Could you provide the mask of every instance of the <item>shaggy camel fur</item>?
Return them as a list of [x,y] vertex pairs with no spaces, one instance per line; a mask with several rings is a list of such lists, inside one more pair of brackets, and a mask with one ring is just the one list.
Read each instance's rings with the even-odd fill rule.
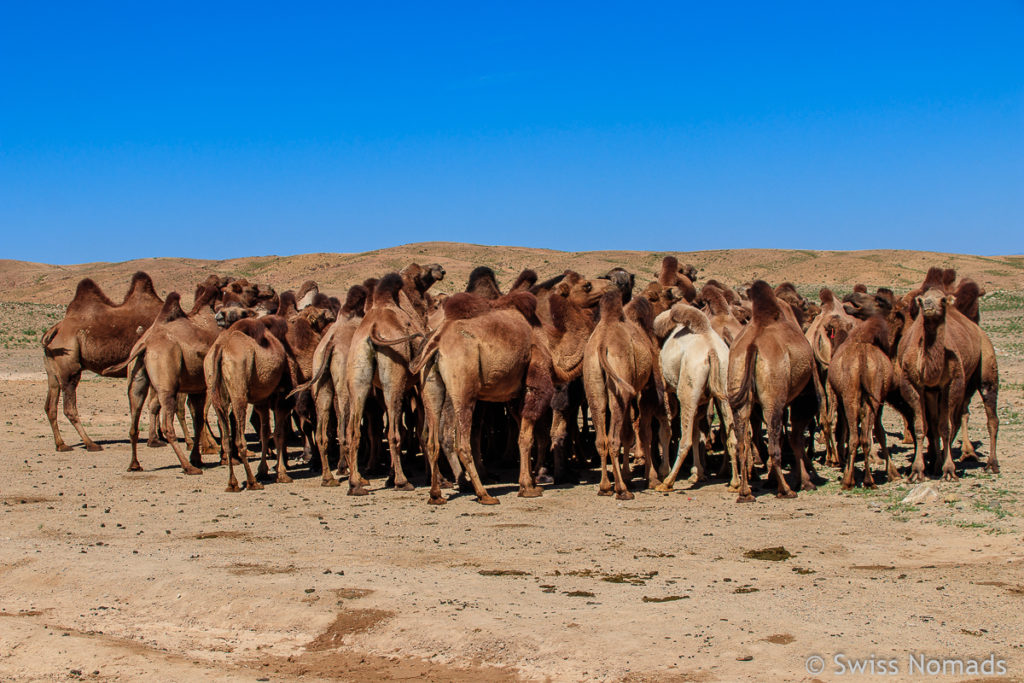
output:
[[386,275],[377,283],[372,298],[373,304],[353,334],[346,360],[345,374],[349,404],[349,413],[347,431],[349,480],[350,484],[349,495],[367,495],[366,480],[360,475],[357,460],[363,416],[370,390],[376,386],[382,390],[388,422],[387,436],[395,488],[405,490],[413,489],[403,470],[400,458],[402,401],[414,379],[409,370],[409,364],[420,344],[413,344],[424,335],[424,321],[399,304],[404,282],[398,272]]
[[694,303],[695,306],[704,306],[712,329],[727,345],[731,345],[743,330],[743,324],[735,315],[734,308],[727,298],[727,292],[732,292],[709,282],[704,285]]
[[87,278],[80,281],[63,319],[44,333],[41,339],[48,385],[45,409],[53,434],[57,452],[70,450],[61,436],[57,422],[57,405],[63,391],[63,412],[79,434],[86,449],[90,451],[103,450],[86,433],[79,416],[77,406],[77,387],[84,369],[100,374],[104,369],[122,362],[128,357],[134,344],[153,321],[164,303],[155,292],[151,279],[145,272],[136,272],[121,304],[113,303],[92,280]]
[[731,406],[734,412],[739,449],[740,475],[741,480],[738,502],[746,502],[754,500],[749,485],[752,458],[751,413],[755,403],[759,403],[768,429],[768,453],[771,461],[770,470],[778,485],[778,498],[797,497],[784,478],[781,468],[781,441],[784,412],[789,407],[790,419],[789,440],[797,463],[799,486],[802,490],[812,490],[813,465],[805,450],[804,432],[817,407],[817,399],[812,382],[814,370],[813,353],[788,304],[778,299],[766,281],[758,280],[748,289],[753,309],[752,321],[731,347],[728,378]]
[[[205,420],[205,397],[206,387],[202,364],[207,351],[219,333],[213,308],[219,297],[219,291],[200,286],[196,291],[194,307],[186,316],[180,305],[180,295],[175,292],[169,294],[159,314],[133,348],[127,361],[104,370],[103,375],[114,376],[128,369],[128,390],[131,421],[129,431],[132,453],[129,471],[141,471],[142,467],[137,458],[138,421],[147,394],[151,386],[160,402],[161,428],[186,474],[201,474],[200,438]],[[187,394],[195,435],[188,462],[176,439],[173,424],[179,393]]]
[[660,352],[661,366],[667,388],[676,393],[680,423],[680,439],[676,458],[671,470],[657,489],[661,491],[671,490],[687,454],[692,450],[694,463],[693,483],[706,480],[705,467],[700,446],[700,414],[713,399],[721,417],[726,436],[726,447],[732,466],[732,474],[729,491],[739,491],[739,466],[737,460],[737,449],[732,410],[729,404],[726,382],[728,373],[729,348],[712,327],[708,317],[699,310],[683,303],[677,303],[670,311],[660,314],[654,323],[656,335],[667,338]]
[[[605,291],[600,301],[600,319],[585,346],[582,375],[585,393],[593,418],[597,450],[601,458],[601,478],[598,491],[599,495],[611,495],[613,487],[608,478],[607,467],[610,458],[612,466],[615,498],[629,501],[635,497],[629,490],[629,445],[635,438],[639,457],[643,459],[649,486],[659,485],[654,470],[650,441],[644,438],[637,439],[637,430],[631,426],[640,420],[639,403],[643,394],[653,394],[655,403],[664,411],[664,386],[661,382],[656,345],[651,335],[638,324],[626,318],[623,308],[621,292],[615,288]],[[645,309],[639,313],[650,317],[650,304],[641,297],[635,301]],[[667,413],[664,422],[662,448],[667,447]]]
[[447,273],[440,264],[431,264],[424,266],[413,263],[398,272],[403,281],[401,293],[399,299],[400,305],[420,320],[426,320],[428,312],[428,306],[426,296],[427,291],[433,284],[442,280]]
[[689,264],[680,265],[677,258],[673,256],[667,256],[663,258],[657,282],[664,288],[678,288],[683,299],[692,303],[697,295],[696,289],[693,283],[697,275],[696,268]]
[[944,480],[956,480],[956,474],[949,444],[961,422],[964,408],[974,392],[980,390],[987,415],[990,439],[990,453],[985,469],[995,472],[1000,471],[995,449],[999,422],[996,413],[998,378],[994,350],[984,332],[957,309],[953,297],[938,287],[932,287],[914,299],[913,308],[919,312],[903,336],[899,350],[899,369],[900,390],[914,412],[915,455],[910,481],[923,481],[925,467],[922,446],[923,437],[927,433],[931,452],[936,455],[935,468],[939,467],[939,451],[942,458],[941,471]]
[[[893,384],[893,369],[889,354],[889,333],[885,318],[879,314],[865,320],[856,322],[847,333],[845,327],[850,322],[834,315],[827,324],[830,343],[835,344],[827,373],[827,380],[834,397],[838,397],[838,413],[845,426],[845,469],[842,485],[845,490],[855,486],[854,469],[858,448],[862,449],[864,461],[864,486],[871,489],[875,487],[870,460],[872,430],[877,432],[882,405]],[[899,475],[885,450],[884,455],[888,482],[898,481]]]
[[494,302],[466,293],[451,296],[445,303],[445,322],[431,337],[411,367],[411,371],[427,378],[422,393],[425,421],[432,426],[428,429],[427,453],[431,469],[430,504],[445,503],[440,489],[439,456],[440,415],[445,402],[451,402],[455,423],[455,448],[480,503],[497,505],[498,501],[485,490],[474,463],[471,441],[474,408],[478,401],[501,403],[516,400],[519,426],[518,442],[520,455],[519,496],[538,497],[543,493],[534,481],[529,462],[534,441],[534,424],[548,406],[554,390],[552,376],[558,375],[542,333],[535,324],[535,296],[526,292],[515,292]]
[[619,288],[622,293],[622,299],[624,304],[628,304],[632,298],[633,290],[635,286],[635,275],[620,267],[616,267],[608,271],[605,275],[599,276],[599,279],[609,280]]
[[284,346],[275,335],[269,334],[262,320],[248,318],[235,323],[215,340],[204,360],[204,374],[209,393],[209,402],[216,412],[221,427],[222,449],[227,456],[229,476],[227,492],[241,491],[233,469],[234,458],[239,459],[245,468],[248,490],[264,488],[254,477],[250,467],[244,432],[248,405],[252,404],[260,418],[261,460],[258,472],[260,477],[268,475],[267,456],[269,449],[269,413],[272,406],[275,414],[274,435],[277,453],[276,480],[279,484],[291,482],[284,463],[284,427],[287,416],[282,393],[289,385],[288,359]]

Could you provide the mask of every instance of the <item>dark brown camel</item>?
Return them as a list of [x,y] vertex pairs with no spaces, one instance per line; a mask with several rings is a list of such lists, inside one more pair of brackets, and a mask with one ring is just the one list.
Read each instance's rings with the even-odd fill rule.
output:
[[64,414],[79,434],[86,449],[90,451],[103,450],[87,434],[80,420],[77,405],[77,387],[84,369],[100,374],[103,370],[126,360],[135,344],[160,311],[164,303],[155,292],[151,279],[144,271],[133,274],[127,294],[119,305],[112,302],[90,278],[79,281],[74,298],[68,306],[64,318],[44,333],[41,340],[48,385],[45,409],[53,434],[57,452],[70,450],[62,438],[57,423],[57,407],[62,391]]
[[786,482],[781,469],[781,439],[784,414],[788,405],[790,417],[789,439],[797,465],[800,489],[809,490],[816,488],[811,479],[813,465],[805,450],[804,432],[817,407],[816,396],[812,382],[814,369],[813,353],[788,304],[778,299],[770,286],[759,279],[748,289],[753,308],[752,320],[730,349],[728,383],[739,445],[741,478],[738,502],[746,502],[754,500],[749,485],[752,458],[751,413],[755,403],[759,404],[768,430],[768,453],[770,457],[770,476],[774,477],[778,486],[777,497],[792,498],[797,495]]

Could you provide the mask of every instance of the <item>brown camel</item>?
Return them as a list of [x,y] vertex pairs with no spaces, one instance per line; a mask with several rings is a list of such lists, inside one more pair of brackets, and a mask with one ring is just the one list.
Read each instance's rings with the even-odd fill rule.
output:
[[680,265],[678,259],[673,256],[664,256],[658,278],[658,283],[666,288],[676,287],[680,290],[682,298],[691,304],[696,297],[697,292],[693,283],[697,275],[696,268],[689,264]]
[[447,273],[440,264],[431,264],[424,266],[413,263],[399,271],[403,284],[399,300],[400,305],[405,308],[418,319],[425,321],[428,313],[428,306],[426,296],[427,291],[433,284],[442,280]]
[[[129,471],[142,471],[137,457],[138,423],[147,393],[152,386],[160,405],[161,430],[175,452],[185,474],[201,474],[200,438],[205,422],[205,397],[206,387],[202,364],[206,353],[219,333],[214,311],[220,291],[200,286],[195,293],[193,309],[187,314],[181,309],[179,293],[170,293],[156,319],[133,347],[127,360],[102,371],[105,376],[114,376],[127,370],[129,403],[131,420],[129,432],[132,454]],[[195,436],[188,462],[175,436],[173,423],[179,393],[187,394]]]
[[[430,503],[437,504],[446,502],[441,493],[438,464],[440,417],[444,403],[450,401],[455,422],[456,448],[459,460],[469,477],[479,502],[486,504],[499,503],[485,489],[475,466],[471,442],[474,407],[478,401],[501,403],[516,400],[519,426],[518,442],[520,455],[519,496],[538,497],[543,492],[535,483],[529,463],[534,441],[534,424],[547,408],[554,390],[552,377],[558,373],[534,314],[537,299],[530,293],[518,291],[492,302],[468,293],[452,295],[445,303],[445,321],[441,328],[433,334],[411,367],[412,372],[428,378],[422,394],[425,417],[428,424],[427,453],[431,468]],[[435,367],[437,371],[434,381],[429,379]]]
[[996,414],[998,375],[994,350],[984,332],[956,308],[954,298],[939,287],[931,287],[912,301],[912,309],[919,313],[910,324],[900,343],[898,374],[901,392],[914,412],[915,456],[911,472],[911,481],[923,480],[925,467],[922,449],[923,436],[927,433],[931,453],[935,454],[935,469],[939,468],[939,452],[942,458],[941,473],[944,480],[956,480],[956,473],[949,445],[961,423],[965,407],[975,391],[980,391],[987,415],[990,440],[990,453],[985,469],[995,472],[999,471],[996,449],[998,419]]
[[[852,323],[838,316],[830,316],[826,332],[834,349],[827,372],[828,383],[833,393],[833,400],[837,397],[838,417],[845,427],[845,469],[842,485],[845,490],[855,486],[854,469],[858,448],[862,449],[864,460],[864,486],[871,489],[875,487],[870,460],[872,431],[877,431],[882,405],[893,384],[893,371],[889,353],[889,333],[885,318],[880,313],[865,320],[856,322],[847,333],[845,326]],[[889,483],[900,478],[887,452],[883,451]]]
[[87,278],[80,281],[63,319],[44,333],[41,340],[48,385],[45,409],[53,434],[57,452],[70,450],[62,438],[57,423],[57,404],[63,391],[63,413],[79,434],[86,449],[90,451],[103,450],[86,433],[79,417],[77,406],[77,387],[84,369],[98,374],[128,358],[133,346],[160,311],[164,303],[155,292],[151,279],[145,272],[136,272],[121,304],[113,303],[92,280]]
[[[607,467],[610,457],[613,471],[615,498],[629,501],[635,497],[629,490],[629,444],[635,440],[639,456],[644,460],[648,483],[652,488],[660,483],[654,473],[650,442],[642,438],[637,439],[633,423],[640,421],[639,404],[645,394],[652,395],[654,404],[664,412],[664,387],[659,369],[657,348],[650,334],[634,321],[627,319],[623,309],[622,295],[617,287],[605,291],[600,301],[600,319],[585,346],[582,377],[587,400],[593,417],[597,450],[601,458],[601,478],[598,491],[599,495],[611,495],[614,487],[608,478]],[[642,297],[634,301],[646,309],[639,314],[650,317],[650,304]],[[667,435],[668,416],[665,412],[664,424],[663,459],[668,440]]]
[[752,459],[751,415],[754,404],[759,404],[768,430],[768,453],[770,457],[770,474],[774,476],[778,486],[777,496],[781,498],[797,497],[786,481],[781,470],[781,440],[784,411],[789,406],[790,420],[789,439],[795,458],[799,475],[799,489],[810,490],[815,488],[811,478],[813,465],[804,448],[804,432],[817,407],[817,399],[812,382],[814,370],[813,352],[788,304],[778,298],[766,282],[758,280],[748,289],[753,309],[752,320],[730,349],[728,383],[739,445],[741,478],[738,502],[753,501],[749,481]]
[[733,306],[729,301],[727,294],[732,292],[709,282],[702,288],[693,305],[698,306],[703,306],[710,322],[711,327],[714,331],[727,345],[731,345],[743,330],[743,324],[735,315]]
[[258,475],[268,475],[267,456],[269,449],[269,417],[271,406],[275,414],[274,435],[277,453],[276,480],[279,484],[291,482],[284,463],[284,428],[287,412],[283,402],[283,394],[290,385],[287,354],[284,346],[275,335],[268,333],[262,320],[247,318],[235,323],[214,341],[203,362],[205,380],[209,393],[209,402],[215,410],[221,427],[222,449],[227,456],[229,476],[228,493],[241,491],[233,470],[234,458],[239,459],[245,468],[248,490],[264,488],[253,476],[244,434],[245,419],[248,405],[252,404],[260,419],[261,459]]
[[819,381],[825,390],[819,405],[818,423],[822,430],[826,448],[825,465],[840,466],[833,430],[836,412],[836,398],[831,385],[827,380],[829,369],[834,350],[833,342],[834,332],[838,327],[852,327],[856,319],[846,312],[841,302],[837,300],[830,289],[824,287],[818,292],[821,303],[820,314],[815,317],[806,328],[805,333],[813,352]]
[[409,370],[409,363],[415,354],[425,330],[425,321],[400,305],[400,296],[403,292],[403,278],[397,273],[389,273],[377,283],[372,296],[373,304],[353,334],[346,360],[345,374],[349,404],[349,413],[347,429],[349,480],[350,484],[349,495],[367,495],[366,481],[359,473],[357,457],[366,402],[372,388],[377,387],[382,391],[388,420],[387,435],[395,489],[410,490],[414,488],[405,475],[401,462],[401,416],[403,399],[415,380]]

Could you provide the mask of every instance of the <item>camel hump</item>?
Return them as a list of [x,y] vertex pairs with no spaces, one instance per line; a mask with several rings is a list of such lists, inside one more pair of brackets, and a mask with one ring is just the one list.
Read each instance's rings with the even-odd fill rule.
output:
[[374,305],[385,305],[393,303],[397,305],[399,292],[402,290],[404,283],[401,276],[396,272],[391,272],[382,277],[376,284],[374,291],[373,299]]
[[163,305],[154,322],[157,323],[167,323],[187,316],[180,304],[180,294],[176,292],[171,292],[167,297]]
[[[834,303],[835,299],[833,292],[827,287],[823,288],[819,291],[819,298],[823,306],[830,305]],[[856,286],[855,289],[856,292]]]
[[517,309],[532,326],[539,326],[540,322],[536,315],[537,301],[536,297],[527,291],[519,290],[514,290],[493,302],[493,308],[498,309]]
[[319,291],[318,284],[312,280],[307,280],[302,283],[296,296],[300,300],[310,292],[318,293]]
[[538,278],[536,271],[529,269],[524,269],[519,275],[511,287],[510,291],[528,290],[537,282]]
[[131,299],[138,297],[159,298],[149,274],[143,271],[138,271],[133,274],[128,291],[125,296],[124,301],[127,302]]
[[963,278],[959,284],[954,294],[955,298],[955,307],[963,314],[970,319],[977,323],[980,319],[978,305],[978,301],[985,291],[973,279],[967,278]]
[[493,270],[486,266],[477,266],[470,274],[465,292],[472,293],[490,299],[495,299],[501,296],[500,290],[497,284],[496,276]]
[[643,297],[638,297],[633,299],[623,308],[626,318],[638,325],[646,332],[650,334],[654,333],[654,314],[653,307],[647,299]]
[[601,298],[599,306],[600,316],[601,321],[615,322],[624,320],[624,315],[621,291],[616,288],[610,288],[604,292]]
[[925,279],[920,288],[919,288],[922,292],[932,288],[938,288],[942,290],[945,272],[941,267],[931,267],[927,272]]
[[266,338],[266,326],[259,319],[251,318],[244,318],[235,322],[229,329],[229,331],[238,332],[243,334],[253,339],[259,346],[264,347],[269,343]]
[[347,292],[346,299],[341,311],[342,316],[347,318],[356,315],[363,315],[365,303],[369,293],[368,289],[362,285],[353,285]]
[[862,283],[854,284],[853,293],[867,293],[867,286]]
[[676,284],[678,277],[679,263],[677,258],[670,255],[663,258],[658,279],[659,283],[667,287]]
[[67,309],[67,314],[81,310],[87,310],[97,306],[115,307],[116,305],[102,290],[95,281],[90,278],[84,278],[78,284],[73,298]]
[[781,308],[774,292],[769,284],[763,280],[757,280],[751,286],[748,292],[752,305],[752,323],[759,325],[765,325],[779,320],[782,314]]
[[710,323],[707,317],[702,311],[687,304],[681,303],[676,303],[671,310],[671,318],[676,324],[685,326],[691,330],[694,334],[706,334],[710,329]]
[[279,301],[277,314],[286,317],[298,312],[298,306],[296,294],[292,290],[288,290],[279,294]]
[[480,295],[465,292],[454,294],[447,298],[443,305],[446,320],[461,320],[473,318],[483,314],[491,310],[488,300]]

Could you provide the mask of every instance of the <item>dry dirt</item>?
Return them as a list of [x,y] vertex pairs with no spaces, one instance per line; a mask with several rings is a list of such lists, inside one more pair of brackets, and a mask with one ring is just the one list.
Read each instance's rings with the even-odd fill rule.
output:
[[[225,494],[226,470],[212,465],[195,478],[182,475],[170,448],[139,450],[144,473],[128,473],[125,381],[85,376],[78,394],[83,420],[106,451],[55,453],[42,408],[45,386],[40,353],[19,332],[48,326],[49,306],[2,307],[0,389],[4,427],[0,434],[0,680],[133,680],[158,675],[165,680],[513,680],[522,679],[668,681],[815,680],[804,668],[807,656],[821,653],[830,664],[819,680],[833,680],[831,656],[898,658],[905,673],[908,654],[1006,659],[1009,680],[1024,679],[1024,648],[1020,615],[1024,607],[1024,395],[1023,297],[1008,275],[1003,293],[986,298],[982,315],[1001,362],[1000,476],[969,466],[958,483],[938,483],[940,501],[918,507],[900,503],[910,488],[889,482],[872,491],[839,492],[836,471],[819,466],[821,489],[784,502],[762,492],[754,504],[738,506],[722,481],[669,494],[642,492],[627,503],[597,496],[594,483],[547,490],[541,499],[519,499],[511,482],[492,486],[502,505],[488,509],[459,494],[441,508],[426,505],[426,480],[418,467],[415,492],[388,491],[378,476],[369,498],[350,498],[295,466],[296,482],[238,494]],[[8,301],[47,303],[50,293],[5,288]],[[900,285],[891,271],[830,276]],[[983,457],[989,448],[976,402],[971,431]],[[792,557],[772,562],[747,553],[783,545]],[[264,278],[279,287],[317,275],[313,270]],[[808,287],[830,280],[803,272],[785,276]],[[746,251],[723,278],[738,282]],[[69,424],[60,417],[66,439],[79,443]],[[131,273],[138,263],[103,267]],[[907,452],[897,447],[897,465],[907,464]],[[75,265],[73,280],[93,268]],[[126,277],[110,293],[120,299]]]

